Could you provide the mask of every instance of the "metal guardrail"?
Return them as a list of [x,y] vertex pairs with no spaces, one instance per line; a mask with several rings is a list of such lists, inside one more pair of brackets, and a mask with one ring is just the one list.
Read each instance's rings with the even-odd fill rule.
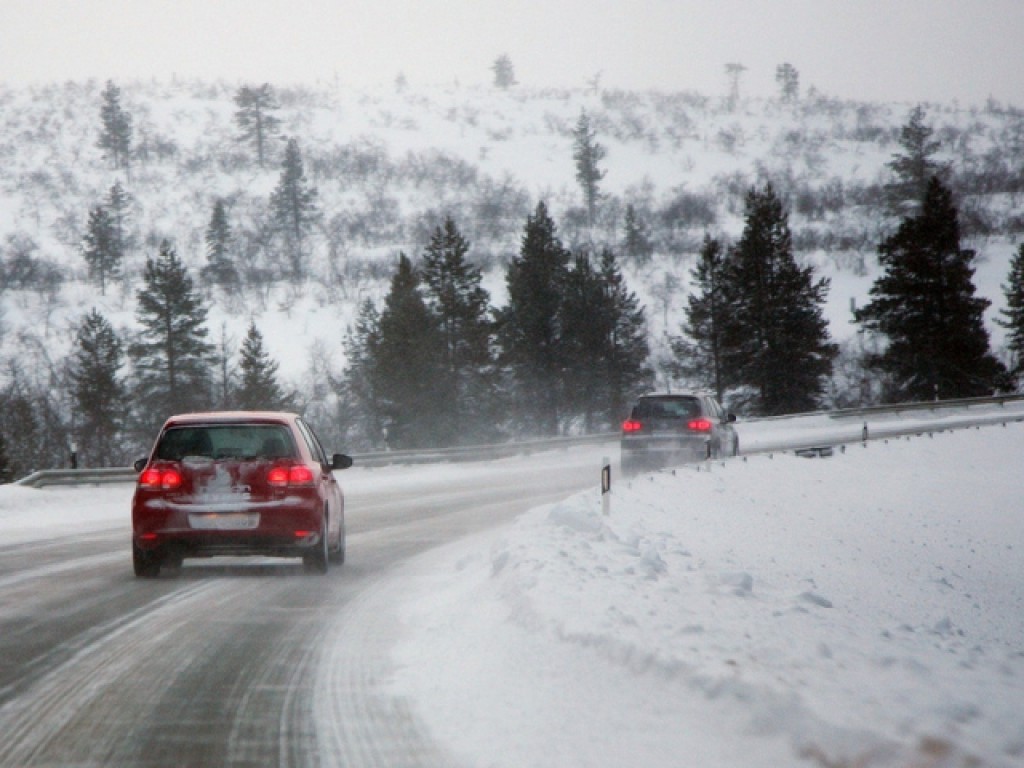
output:
[[[508,443],[422,450],[400,450],[352,454],[357,466],[376,467],[398,464],[411,464],[476,461],[491,460],[594,443],[618,440],[618,431],[573,437],[563,437]],[[864,419],[883,414],[897,414],[909,411],[946,411],[961,409],[967,411],[976,406],[1004,406],[1009,403],[1024,403],[1024,394],[906,403],[745,419],[741,423],[758,423],[826,416],[832,419]],[[17,481],[17,485],[39,488],[50,486],[66,486],[134,482],[138,474],[132,467],[120,468],[49,469],[37,471]],[[862,441],[860,436],[817,440],[765,450],[809,451]],[[877,439],[929,432],[929,427],[916,425],[903,428],[873,429],[868,439]],[[996,416],[980,419],[978,423],[1024,420],[1023,412],[1013,417]],[[975,426],[970,422],[961,426]]]
[[[352,455],[356,465],[363,467],[378,467],[399,464],[413,464],[494,460],[513,456],[560,449],[618,439],[618,433],[602,433],[584,436],[543,439],[511,443],[419,450],[403,450],[372,452]],[[39,488],[50,486],[67,486],[134,482],[138,474],[132,467],[114,468],[50,469],[36,471],[14,483],[18,485]]]

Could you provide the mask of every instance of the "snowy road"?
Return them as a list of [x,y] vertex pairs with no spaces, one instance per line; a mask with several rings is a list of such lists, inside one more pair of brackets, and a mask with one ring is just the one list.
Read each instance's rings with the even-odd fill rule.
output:
[[[525,459],[407,473],[400,468],[346,472],[350,561],[324,578],[307,575],[298,562],[267,560],[188,561],[179,576],[147,582],[132,577],[128,541],[129,487],[44,491],[13,490],[0,497],[0,523],[7,534],[0,555],[0,766],[328,765],[437,766],[450,762],[427,741],[413,717],[375,685],[387,665],[393,625],[386,594],[379,594],[390,570],[429,548],[511,518],[529,508],[597,483],[601,448],[589,448]],[[76,535],[45,540],[47,528],[64,530],[76,526]]]
[[[252,559],[188,561],[180,574],[146,582],[131,576],[127,486],[41,490],[0,486],[0,766],[501,766],[625,765],[677,765],[681,753],[706,766],[776,766],[809,760],[824,765],[1016,765],[1024,754],[1019,577],[1024,549],[1016,465],[1024,434],[1016,424],[930,437],[939,420],[917,413],[924,437],[852,447],[827,461],[763,456],[616,483],[610,519],[601,516],[597,488],[602,455],[618,458],[615,446],[595,446],[474,464],[354,469],[341,474],[348,498],[349,562],[325,578],[306,574],[299,562]],[[856,438],[859,423],[820,422],[741,424],[741,443],[749,450],[806,443],[808,435]]]

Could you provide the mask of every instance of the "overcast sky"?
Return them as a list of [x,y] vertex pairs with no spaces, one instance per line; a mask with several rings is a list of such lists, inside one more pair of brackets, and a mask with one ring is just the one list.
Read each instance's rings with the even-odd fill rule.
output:
[[981,104],[989,97],[1017,106],[1024,106],[1024,0],[0,0],[0,80],[12,83],[74,79],[194,78],[281,84],[339,79],[342,85],[390,85],[401,72],[412,83],[490,83],[490,66],[501,52],[510,55],[519,81],[528,86],[579,86],[600,73],[603,86],[637,89],[699,90],[709,95],[726,91],[725,63],[736,62],[748,67],[740,82],[744,95],[774,94],[774,67],[788,61],[798,69],[802,91],[812,86],[828,95],[859,100],[942,101]]

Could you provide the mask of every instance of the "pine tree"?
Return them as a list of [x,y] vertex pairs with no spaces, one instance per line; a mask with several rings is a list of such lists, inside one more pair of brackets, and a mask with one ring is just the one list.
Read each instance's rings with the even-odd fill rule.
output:
[[256,151],[259,167],[263,169],[268,153],[268,148],[272,139],[276,136],[280,121],[273,113],[278,107],[272,87],[267,83],[258,87],[244,86],[240,88],[235,97],[235,103],[238,109],[234,117],[241,131],[240,139],[252,144]]
[[389,446],[396,448],[423,448],[442,444],[438,436],[446,433],[450,426],[444,423],[443,399],[451,395],[445,388],[444,344],[436,319],[423,299],[418,278],[408,257],[401,253],[379,321],[379,333],[373,350],[374,360],[372,365],[373,389],[378,399]]
[[623,249],[623,254],[637,266],[646,266],[650,261],[654,251],[654,247],[646,227],[641,220],[633,204],[628,204],[625,211]]
[[634,293],[628,289],[613,251],[606,249],[601,254],[599,271],[607,314],[609,318],[606,354],[604,362],[605,374],[608,384],[608,396],[603,413],[609,426],[616,424],[625,413],[627,403],[651,385],[653,374],[647,363],[650,352],[648,343],[645,311]]
[[799,73],[792,64],[785,62],[776,68],[775,80],[779,84],[781,100],[787,103],[794,103],[798,100],[799,94]]
[[606,154],[606,149],[596,141],[596,132],[591,128],[590,120],[585,111],[582,110],[573,133],[573,154],[576,170],[576,177],[583,193],[587,214],[588,227],[593,228],[595,220],[597,206],[601,196],[598,185],[606,173],[598,167]]
[[496,59],[491,68],[494,75],[494,86],[500,89],[505,90],[517,84],[515,76],[513,63],[507,54],[502,54]]
[[120,249],[113,222],[105,207],[99,206],[90,211],[86,232],[83,238],[83,255],[88,265],[90,277],[99,281],[101,295],[105,295],[105,288],[108,279],[112,279],[119,274],[124,253]]
[[262,335],[257,328],[254,322],[251,322],[240,352],[240,363],[241,383],[235,395],[237,406],[243,410],[290,410],[294,407],[293,398],[285,394],[277,380],[279,364],[272,360],[264,348]]
[[289,263],[291,276],[295,280],[301,280],[305,272],[305,243],[313,224],[320,218],[316,202],[316,190],[308,185],[305,178],[299,147],[295,139],[290,139],[287,144],[280,179],[271,197],[270,203],[275,228],[282,240]]
[[726,386],[725,351],[723,338],[730,315],[725,295],[725,256],[720,242],[706,233],[697,265],[691,272],[691,280],[696,292],[689,294],[686,320],[682,326],[683,336],[672,339],[671,345],[677,370],[685,377],[713,390],[719,402],[724,402]]
[[824,278],[814,281],[812,267],[800,268],[794,259],[787,213],[770,183],[761,190],[751,188],[745,202],[745,227],[741,238],[730,255],[725,273],[725,301],[732,311],[722,339],[724,348],[723,365],[728,379],[749,391],[748,403],[755,414],[766,416],[805,411],[816,408],[838,347],[828,341],[828,325],[822,311],[830,281]]
[[114,329],[100,312],[94,309],[85,316],[77,333],[76,346],[70,375],[76,415],[74,436],[82,463],[91,466],[111,466],[118,455],[117,448],[127,397],[120,375],[123,359],[122,345]]
[[121,107],[121,91],[112,81],[108,81],[102,95],[103,102],[100,113],[102,126],[97,146],[105,151],[115,169],[128,171],[130,167],[132,132],[132,116]]
[[1021,244],[1017,252],[1011,261],[1008,283],[1002,286],[1007,304],[1006,308],[1000,311],[1001,317],[995,321],[1008,331],[1007,342],[1012,364],[1011,374],[1019,380],[1024,373],[1024,244]]
[[380,337],[380,315],[372,301],[368,299],[361,304],[355,323],[347,332],[344,343],[347,363],[341,385],[341,395],[350,415],[351,423],[347,431],[350,440],[355,446],[373,450],[383,446],[384,425],[380,401],[376,386],[379,377],[376,368],[376,360]]
[[466,260],[469,244],[450,217],[446,217],[444,224],[436,229],[423,255],[420,271],[424,284],[427,304],[437,319],[444,343],[444,357],[449,395],[443,403],[451,410],[450,423],[458,426],[448,438],[449,442],[481,441],[495,436],[492,408],[494,397],[494,371],[492,351],[493,322],[490,317],[489,293],[481,286],[482,276],[481,270]]
[[508,305],[499,312],[499,335],[502,352],[501,359],[512,378],[517,421],[526,430],[541,435],[558,434],[562,404],[560,376],[562,350],[559,317],[570,252],[563,247],[544,203],[540,201],[534,214],[528,217],[518,256],[510,262],[506,275]]
[[22,384],[15,380],[0,397],[0,432],[5,436],[9,470],[13,478],[23,477],[38,469],[42,469],[52,465],[48,459],[48,448],[54,444],[54,435],[45,429],[35,407],[34,399]]
[[870,288],[871,301],[854,315],[866,330],[886,336],[889,346],[869,359],[870,366],[891,376],[894,384],[885,397],[891,401],[914,401],[987,395],[1005,383],[1005,368],[989,353],[989,340],[982,316],[990,301],[975,296],[973,251],[960,248],[959,217],[950,192],[937,177],[932,177],[919,215],[905,218],[897,231],[878,247],[879,260],[884,272]]
[[6,442],[1,431],[0,431],[0,485],[10,483],[14,479],[14,475],[9,457],[8,458]]
[[613,321],[600,278],[587,253],[577,253],[572,257],[570,267],[565,275],[558,321],[561,371],[557,384],[562,389],[563,417],[574,416],[582,419],[583,428],[587,433],[594,430],[597,417],[609,400],[608,382],[605,367]]
[[904,152],[895,154],[887,165],[893,172],[895,179],[885,187],[888,204],[893,213],[901,217],[916,214],[920,211],[932,177],[942,175],[945,169],[933,158],[940,148],[940,143],[932,139],[933,129],[925,123],[925,110],[919,105],[911,111],[907,124],[901,128],[899,143]]
[[730,62],[725,65],[726,74],[729,81],[729,93],[727,99],[727,109],[731,112],[735,110],[738,105],[740,97],[740,93],[739,82],[742,75],[748,68],[740,62]]
[[611,428],[624,416],[628,402],[651,382],[651,372],[646,363],[649,353],[644,312],[635,296],[626,286],[613,251],[605,248],[596,267],[586,253],[576,254],[567,273],[559,319],[562,366],[561,380],[566,414],[581,419],[585,432]]
[[117,250],[123,256],[127,254],[133,245],[132,239],[129,234],[131,198],[118,180],[112,186],[109,191],[105,206],[110,216]]
[[210,357],[214,347],[207,341],[208,331],[205,327],[207,311],[193,285],[192,281],[170,242],[163,240],[157,259],[147,258],[144,274],[144,286],[138,293],[137,319],[141,328],[139,340],[130,347],[130,354],[135,368],[137,401],[140,407],[139,425],[145,435],[151,433],[163,419],[175,413],[202,410],[210,406]]
[[236,287],[239,281],[239,275],[230,256],[230,250],[232,235],[223,199],[216,199],[205,234],[207,261],[201,272],[205,280],[229,289]]

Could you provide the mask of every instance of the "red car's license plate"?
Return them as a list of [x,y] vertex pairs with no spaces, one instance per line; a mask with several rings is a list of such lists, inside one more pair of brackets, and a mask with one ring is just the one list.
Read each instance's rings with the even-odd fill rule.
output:
[[245,530],[254,529],[259,526],[260,515],[256,513],[207,513],[203,514],[189,514],[189,524],[193,529],[210,530]]

